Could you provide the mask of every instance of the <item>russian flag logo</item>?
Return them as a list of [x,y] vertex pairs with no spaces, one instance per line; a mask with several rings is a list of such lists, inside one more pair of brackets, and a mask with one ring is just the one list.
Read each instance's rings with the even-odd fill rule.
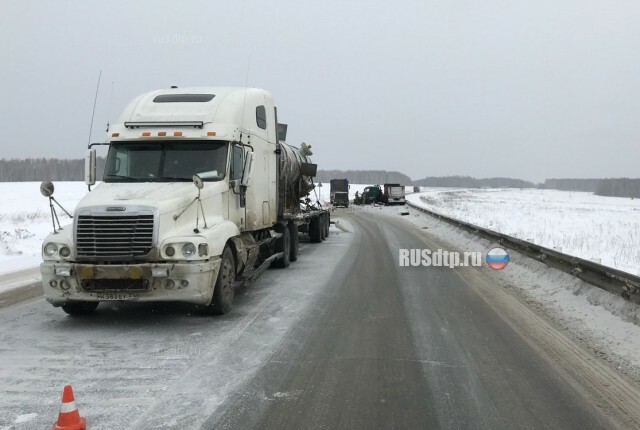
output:
[[501,270],[505,268],[508,264],[509,260],[509,255],[504,249],[500,248],[493,248],[487,253],[486,258],[486,262],[489,267],[494,270]]

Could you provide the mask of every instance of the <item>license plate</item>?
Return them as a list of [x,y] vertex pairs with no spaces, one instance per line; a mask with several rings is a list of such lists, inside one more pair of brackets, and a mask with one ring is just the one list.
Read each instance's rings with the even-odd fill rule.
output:
[[114,301],[123,300],[135,300],[139,299],[139,294],[135,293],[97,293],[97,300],[110,300]]

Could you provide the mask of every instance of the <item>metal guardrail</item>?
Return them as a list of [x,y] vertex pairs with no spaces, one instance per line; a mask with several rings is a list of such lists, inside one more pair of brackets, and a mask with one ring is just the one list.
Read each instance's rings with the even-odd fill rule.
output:
[[502,247],[510,249],[557,269],[574,276],[588,283],[640,305],[640,277],[629,273],[587,260],[573,256],[520,239],[455,219],[418,206],[407,201],[407,205],[417,210],[482,237],[499,243]]

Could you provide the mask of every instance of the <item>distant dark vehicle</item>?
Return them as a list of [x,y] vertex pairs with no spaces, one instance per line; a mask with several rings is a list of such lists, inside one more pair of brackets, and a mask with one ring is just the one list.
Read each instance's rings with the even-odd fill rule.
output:
[[414,186],[413,188],[413,192],[416,193],[421,191],[420,187],[418,186]]
[[336,207],[341,207],[348,208],[349,204],[349,199],[348,192],[344,192],[340,191],[335,193],[333,201],[333,206]]
[[383,202],[387,205],[405,205],[405,187],[399,184],[384,184]]
[[348,207],[349,203],[348,190],[349,192],[349,183],[347,179],[331,179],[330,182],[330,200],[331,204],[335,207]]
[[383,201],[383,194],[382,189],[379,184],[373,186],[367,186],[357,200],[358,201],[354,200],[354,203],[359,205],[363,204],[367,204],[382,203]]

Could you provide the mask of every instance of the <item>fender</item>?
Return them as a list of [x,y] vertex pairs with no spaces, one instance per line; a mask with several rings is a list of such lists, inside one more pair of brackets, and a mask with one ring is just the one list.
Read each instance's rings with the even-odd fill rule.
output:
[[201,235],[205,236],[209,245],[211,256],[219,256],[221,255],[228,240],[240,236],[240,231],[235,223],[225,220],[206,230],[201,231]]

